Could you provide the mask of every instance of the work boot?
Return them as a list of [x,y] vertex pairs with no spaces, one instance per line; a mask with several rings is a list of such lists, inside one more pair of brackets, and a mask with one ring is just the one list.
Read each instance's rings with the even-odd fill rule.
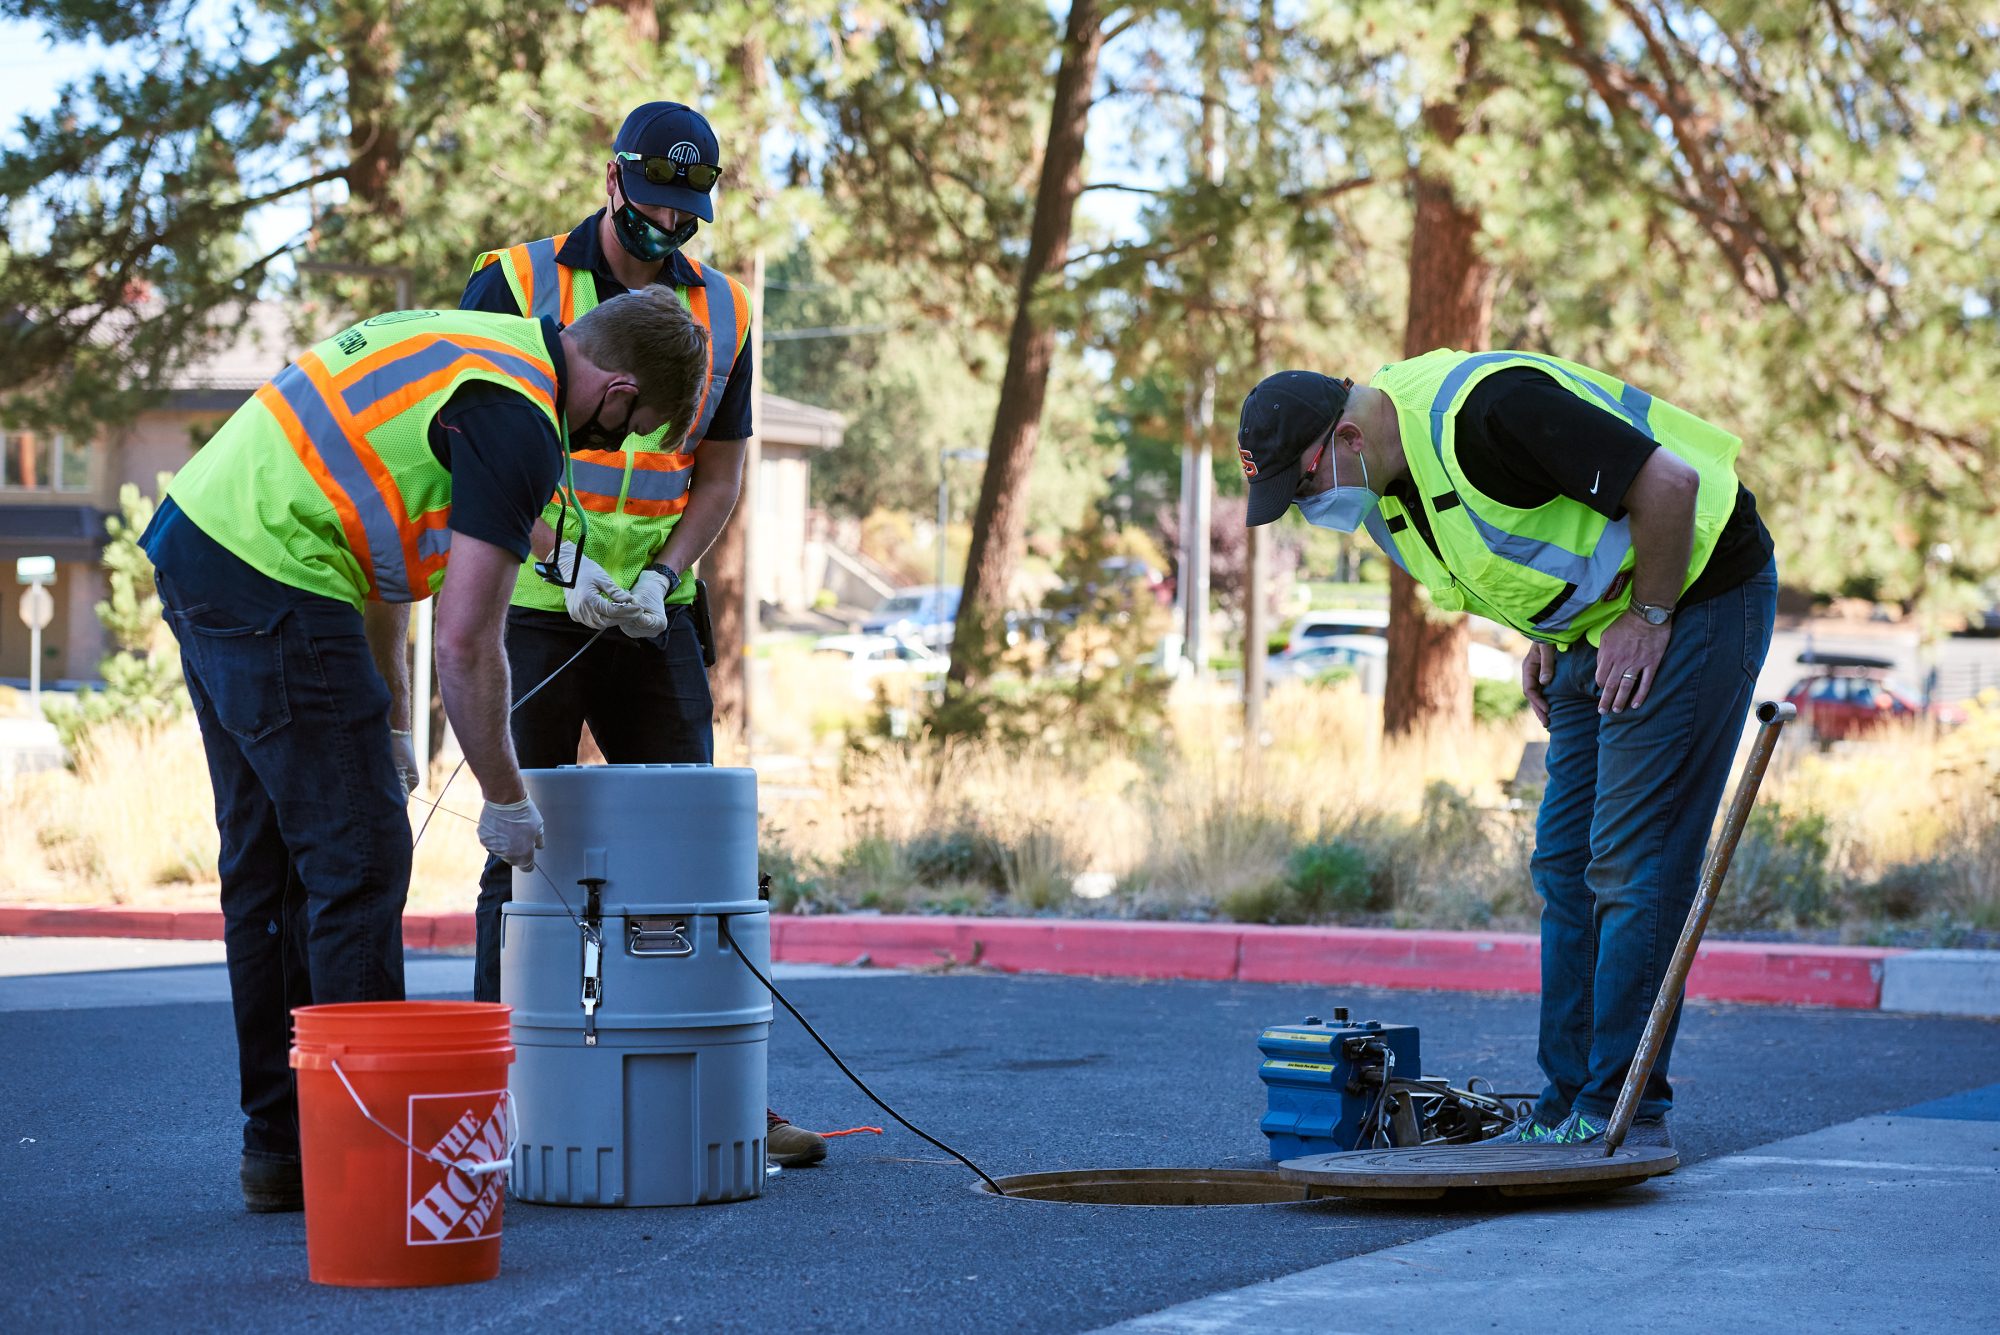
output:
[[244,1153],[241,1160],[240,1183],[246,1210],[257,1213],[294,1212],[304,1209],[301,1165],[297,1158],[278,1158]]
[[797,1167],[818,1163],[826,1157],[827,1147],[825,1138],[818,1134],[795,1126],[773,1111],[767,1108],[767,1160],[783,1167]]

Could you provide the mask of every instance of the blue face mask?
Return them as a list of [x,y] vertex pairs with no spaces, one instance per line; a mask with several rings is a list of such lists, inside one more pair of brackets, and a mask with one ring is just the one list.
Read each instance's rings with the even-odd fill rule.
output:
[[1364,486],[1344,486],[1338,484],[1336,472],[1336,485],[1313,495],[1296,498],[1295,503],[1307,522],[1315,526],[1345,533],[1354,533],[1376,506],[1379,497],[1364,483],[1368,480],[1364,458],[1361,463]]

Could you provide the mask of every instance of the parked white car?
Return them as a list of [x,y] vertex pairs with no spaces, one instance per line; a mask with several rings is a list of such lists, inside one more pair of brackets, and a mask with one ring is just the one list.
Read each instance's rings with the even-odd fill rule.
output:
[[861,630],[866,635],[889,636],[918,641],[933,648],[945,646],[951,640],[962,590],[957,587],[915,586],[897,590],[863,619]]
[[844,634],[821,637],[814,645],[814,655],[839,660],[848,673],[854,694],[863,701],[874,699],[874,685],[881,680],[905,680],[922,685],[922,679],[941,677],[948,665],[948,659],[920,642],[888,635]]
[[[1385,681],[1388,648],[1386,634],[1363,633],[1326,633],[1293,640],[1285,652],[1272,657],[1267,663],[1266,676],[1272,683],[1283,680],[1310,680],[1325,672],[1344,667],[1353,668],[1364,691],[1379,694]],[[1507,652],[1476,640],[1468,643],[1468,670],[1474,679],[1519,682],[1520,660]]]

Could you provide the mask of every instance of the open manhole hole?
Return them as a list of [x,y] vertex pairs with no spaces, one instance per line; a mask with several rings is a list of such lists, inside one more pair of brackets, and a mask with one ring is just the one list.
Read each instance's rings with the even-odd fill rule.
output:
[[[1301,1203],[1309,1199],[1305,1185],[1286,1181],[1275,1170],[1173,1168],[1099,1169],[1023,1174],[995,1179],[1009,1198],[1073,1204],[1155,1207],[1237,1206]],[[982,1182],[973,1189],[987,1195],[995,1194]]]

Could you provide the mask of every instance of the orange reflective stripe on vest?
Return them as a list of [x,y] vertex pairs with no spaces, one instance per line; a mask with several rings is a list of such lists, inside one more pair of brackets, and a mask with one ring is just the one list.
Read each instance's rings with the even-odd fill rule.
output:
[[573,271],[556,263],[556,252],[567,239],[566,234],[512,247],[504,253],[504,261],[510,266],[522,293],[527,294],[521,314],[534,318],[553,317],[566,327],[575,321]]
[[256,398],[270,412],[338,516],[348,546],[369,581],[368,597],[396,603],[428,596],[431,579],[445,566],[451,541],[448,504],[410,518],[396,480],[369,442],[367,432],[447,384],[470,364],[504,374],[526,394],[554,408],[554,367],[503,343],[465,336],[449,339],[440,336],[407,340],[352,366],[336,380],[316,353],[307,353],[257,392]]

